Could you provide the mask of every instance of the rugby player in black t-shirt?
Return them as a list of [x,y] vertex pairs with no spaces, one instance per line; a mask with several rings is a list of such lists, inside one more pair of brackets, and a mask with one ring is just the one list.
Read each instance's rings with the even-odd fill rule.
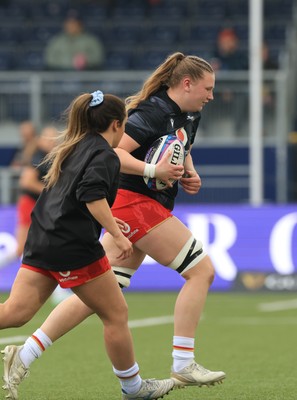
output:
[[[106,351],[112,363],[114,372],[121,382],[123,399],[145,399],[162,397],[174,387],[174,379],[156,380],[142,380],[139,374],[139,368],[134,358],[133,343],[128,324],[128,316],[127,305],[99,239],[103,227],[111,235],[118,250],[118,260],[123,261],[133,254],[132,244],[121,231],[125,226],[124,222],[112,215],[110,208],[114,201],[118,186],[120,161],[113,148],[117,147],[124,132],[126,120],[126,112],[124,102],[115,96],[97,91],[91,94],[85,93],[74,99],[68,111],[68,124],[64,134],[64,140],[44,159],[50,166],[45,178],[45,187],[38,199],[32,213],[32,220],[25,246],[22,264],[16,277],[8,300],[0,306],[0,329],[21,326],[32,318],[53,292],[58,284],[64,288],[71,288],[84,305],[94,311],[103,322]],[[11,345],[4,348],[4,389],[8,391],[8,399],[18,399],[18,384],[28,375],[27,364],[28,354],[22,352],[23,348]],[[40,353],[51,340],[41,333],[39,338],[35,335],[28,339],[27,346],[32,350],[34,344],[38,342]]]

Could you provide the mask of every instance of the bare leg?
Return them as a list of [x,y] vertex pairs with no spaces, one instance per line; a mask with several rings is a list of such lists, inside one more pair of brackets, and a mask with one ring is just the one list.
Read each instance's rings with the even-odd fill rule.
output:
[[[81,322],[94,313],[94,311],[85,304],[75,295],[73,295],[58,304],[47,318],[40,328],[51,340],[53,342],[55,341],[81,323]],[[137,269],[143,260],[145,256],[139,249],[135,249],[132,255],[128,260],[124,260],[119,263],[117,259],[117,251],[110,234],[105,234],[102,242],[110,261],[113,261],[113,265],[119,264],[122,266],[126,266],[132,269],[133,268]]]
[[[205,303],[209,287],[214,277],[214,270],[210,258],[206,255],[198,264],[183,275],[186,281],[178,296],[175,307],[174,318],[174,334],[178,336],[194,337]],[[143,238],[136,242],[135,246],[152,257],[161,264],[168,265],[173,261],[192,234],[183,223],[174,217],[167,220],[153,229]]]
[[94,313],[91,309],[84,304],[76,295],[71,295],[70,297],[64,300],[56,306],[47,318],[40,328],[51,340],[53,342],[55,341],[81,323],[81,322]]
[[128,325],[128,308],[123,295],[119,287],[115,276],[112,271],[108,271],[107,273],[79,287],[73,288],[73,290],[77,295],[89,308],[94,310],[104,324],[104,337],[106,349],[110,359],[114,367],[119,370],[126,370],[132,367],[135,361],[131,334]]
[[175,314],[174,336],[195,337],[195,332],[202,314],[209,288],[212,282],[214,275],[213,267],[209,257],[206,256],[194,267],[188,271],[183,276],[186,280],[186,281],[179,294],[176,301],[174,316]]
[[45,302],[54,290],[57,284],[54,280],[36,272],[24,268],[20,268],[16,277],[9,296],[5,303],[0,304],[0,329],[23,326],[23,325],[30,320]]

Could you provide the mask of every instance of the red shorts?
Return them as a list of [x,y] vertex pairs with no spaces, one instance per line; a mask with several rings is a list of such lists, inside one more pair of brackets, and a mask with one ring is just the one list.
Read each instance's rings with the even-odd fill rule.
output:
[[103,274],[112,268],[106,256],[105,256],[100,259],[94,262],[79,269],[68,271],[63,271],[59,272],[40,268],[24,264],[21,264],[21,267],[40,273],[44,275],[57,281],[62,288],[69,288],[79,286]]
[[18,222],[20,225],[24,225],[29,226],[31,223],[31,213],[36,203],[36,200],[27,195],[21,195],[18,201],[17,210]]
[[112,207],[113,216],[123,220],[127,225],[127,229],[123,233],[133,244],[148,233],[152,229],[167,219],[172,217],[171,212],[155,200],[147,196],[123,189],[119,189],[117,193],[116,199]]

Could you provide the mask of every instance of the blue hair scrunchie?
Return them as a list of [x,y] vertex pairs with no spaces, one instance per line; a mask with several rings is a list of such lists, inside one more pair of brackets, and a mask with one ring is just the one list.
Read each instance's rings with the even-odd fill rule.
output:
[[102,91],[98,90],[90,94],[92,95],[92,100],[90,102],[90,107],[94,107],[102,103],[104,99],[104,95]]

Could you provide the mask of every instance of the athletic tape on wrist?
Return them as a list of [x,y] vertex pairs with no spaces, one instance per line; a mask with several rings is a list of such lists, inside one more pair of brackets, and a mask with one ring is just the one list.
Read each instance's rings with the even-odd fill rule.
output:
[[154,178],[155,176],[156,165],[151,164],[147,163],[145,165],[144,172],[144,176],[150,178]]

